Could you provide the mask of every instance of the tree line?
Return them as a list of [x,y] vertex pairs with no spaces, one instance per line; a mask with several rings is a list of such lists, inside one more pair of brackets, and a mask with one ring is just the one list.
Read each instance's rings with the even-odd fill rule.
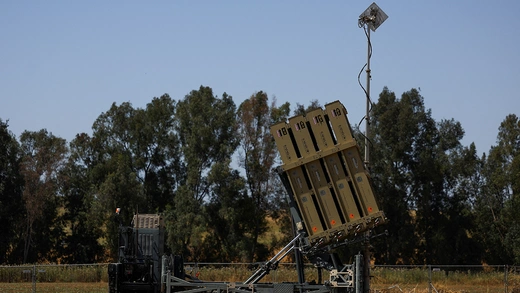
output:
[[[257,92],[237,106],[229,94],[215,95],[210,87],[202,86],[177,101],[166,94],[152,99],[144,108],[134,108],[128,101],[119,105],[114,103],[93,122],[91,135],[82,132],[69,142],[45,130],[25,131],[17,138],[9,129],[8,121],[0,120],[0,225],[0,264],[10,264],[55,262],[64,263],[83,263],[106,262],[116,259],[118,225],[130,223],[134,213],[162,213],[166,223],[168,252],[182,254],[187,261],[248,262],[265,260],[292,237],[291,221],[287,209],[286,193],[273,170],[280,162],[274,141],[269,132],[270,125],[321,106],[316,100],[307,106],[297,104],[292,113],[289,102],[279,106],[264,91]],[[380,205],[390,221],[384,227],[389,235],[372,239],[374,261],[379,264],[520,264],[520,217],[518,213],[520,180],[520,121],[514,113],[505,117],[498,130],[497,143],[486,154],[478,155],[474,144],[462,146],[464,131],[461,124],[453,119],[435,121],[418,90],[412,89],[398,97],[385,87],[372,107],[369,142],[371,150],[370,170]],[[271,220],[280,228],[279,236],[266,237]],[[359,130],[354,129],[359,142],[363,144],[364,138]],[[357,247],[347,247],[345,253],[355,252]],[[121,208],[121,215],[115,215],[115,208]]]

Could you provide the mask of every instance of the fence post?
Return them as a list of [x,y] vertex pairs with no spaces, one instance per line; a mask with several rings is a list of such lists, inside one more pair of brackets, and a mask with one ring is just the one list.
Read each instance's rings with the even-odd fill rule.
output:
[[36,293],[36,265],[33,265],[32,276],[32,292],[35,293]]
[[508,265],[506,265],[508,264],[504,265],[504,283],[505,293],[509,292],[508,291]]
[[428,284],[429,282],[428,291],[430,293],[432,293],[432,272],[431,265],[428,265],[428,277],[429,281]]

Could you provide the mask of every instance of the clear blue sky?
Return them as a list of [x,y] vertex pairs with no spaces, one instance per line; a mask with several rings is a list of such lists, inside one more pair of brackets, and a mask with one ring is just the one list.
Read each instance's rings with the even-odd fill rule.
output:
[[[237,105],[257,91],[263,90],[271,97],[276,97],[279,104],[289,101],[293,107],[298,103],[306,105],[315,98],[322,104],[340,99],[347,108],[351,122],[358,123],[365,113],[364,94],[357,81],[357,74],[366,61],[366,37],[357,24],[358,17],[372,1],[148,1],[6,1],[0,3],[0,119],[9,121],[10,129],[17,137],[25,130],[37,131],[43,128],[70,141],[79,132],[91,133],[91,127],[96,118],[114,103],[131,102],[134,107],[144,107],[153,97],[167,93],[177,101],[201,85],[210,86],[219,97],[225,91],[233,97]],[[475,142],[479,153],[488,152],[491,145],[495,144],[499,125],[508,114],[513,113],[520,117],[520,98],[518,91],[520,76],[520,1],[416,1],[395,1],[381,0],[375,2],[390,16],[377,31],[372,33],[372,97],[375,101],[385,85],[398,95],[412,88],[419,88],[436,121],[453,118],[461,123],[466,132],[464,146]]]

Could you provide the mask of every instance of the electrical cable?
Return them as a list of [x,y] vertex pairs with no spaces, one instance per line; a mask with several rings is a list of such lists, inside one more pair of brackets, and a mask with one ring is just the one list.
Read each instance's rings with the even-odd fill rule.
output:
[[[368,59],[367,63],[364,64],[360,71],[358,75],[358,83],[364,92],[367,99],[369,103],[369,107],[368,112],[369,114],[372,110],[372,106],[373,104],[371,100],[370,95],[362,84],[360,80],[361,75],[364,70],[367,66],[372,56],[372,47],[369,35],[367,30],[369,25],[365,25],[365,24],[361,19],[358,21],[358,25],[360,28],[363,27],[365,35],[366,35],[368,43]],[[359,130],[361,125],[363,121],[363,120],[367,119],[367,115],[365,114],[361,119],[357,126]],[[362,136],[366,139],[367,139],[371,146],[372,144],[373,146],[372,142],[364,133],[360,132]],[[367,75],[368,73],[370,80],[371,78],[371,73],[367,71]]]

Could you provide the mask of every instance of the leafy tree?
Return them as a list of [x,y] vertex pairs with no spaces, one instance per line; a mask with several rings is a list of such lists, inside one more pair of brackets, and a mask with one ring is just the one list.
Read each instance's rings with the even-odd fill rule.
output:
[[135,167],[135,156],[131,149],[135,144],[135,110],[130,103],[125,102],[118,106],[114,103],[108,111],[101,114],[93,124],[93,136],[90,142],[92,149],[92,178],[95,185],[94,194],[97,198],[97,204],[94,206],[102,211],[96,211],[103,215],[103,220],[107,224],[106,231],[107,247],[112,258],[117,256],[118,223],[114,220],[116,207],[120,207],[122,211],[120,218],[121,223],[126,225],[130,223],[133,214],[139,206],[145,206],[142,186],[137,177],[139,172]]
[[202,260],[222,262],[237,261],[245,262],[250,260],[249,255],[250,247],[252,247],[252,240],[251,231],[254,231],[255,220],[251,213],[255,209],[254,203],[245,191],[245,181],[238,171],[231,169],[229,160],[222,162],[217,162],[208,175],[208,182],[210,185],[210,193],[207,204],[203,208],[205,218],[207,235],[204,240],[203,245],[204,246]]
[[[182,180],[182,172],[179,162],[177,135],[174,128],[174,120],[175,102],[166,94],[158,98],[153,98],[151,103],[147,104],[146,109],[134,109],[130,103],[126,102],[118,106],[114,103],[109,110],[99,116],[93,126],[93,136],[89,143],[92,149],[90,173],[95,184],[94,195],[98,197],[96,206],[101,209],[108,224],[107,237],[114,258],[117,246],[117,227],[120,223],[127,225],[131,222],[132,217],[135,212],[144,213],[152,213],[164,211],[168,203],[172,201],[178,180]],[[117,207],[122,208],[122,214],[118,221],[114,221],[114,212]]]
[[103,236],[103,217],[99,209],[94,208],[97,204],[91,173],[92,168],[93,154],[91,143],[91,138],[86,134],[77,134],[75,139],[70,144],[70,154],[66,165],[62,172],[62,176],[66,178],[62,187],[64,198],[64,208],[63,218],[67,233],[63,238],[60,252],[62,256],[61,261],[67,263],[86,263],[101,262],[105,261],[104,256],[104,247],[98,242]]
[[[100,213],[104,212],[104,219],[107,224],[107,244],[110,251],[110,257],[115,259],[118,245],[118,230],[117,228],[120,224],[125,225],[130,225],[134,212],[138,212],[139,204],[143,204],[142,186],[130,166],[129,158],[123,154],[119,154],[112,157],[109,163],[109,171],[104,180],[97,188],[98,204],[94,207],[102,209],[102,212],[96,211]],[[118,206],[122,209],[121,216],[116,217],[115,210]],[[107,207],[112,207],[108,211]]]
[[389,232],[388,238],[376,248],[376,257],[387,263],[410,263],[413,258],[413,248],[417,245],[414,233],[413,213],[410,212],[410,177],[407,168],[407,160],[404,156],[408,152],[409,140],[404,126],[397,126],[399,122],[403,123],[407,122],[401,111],[399,103],[394,93],[385,88],[380,95],[378,103],[373,106],[372,123],[370,133],[372,134],[371,141],[373,145],[371,155],[372,167],[371,171],[378,198],[381,202],[381,207],[390,221],[386,228]]
[[21,154],[20,146],[16,140],[15,136],[8,130],[8,121],[4,122],[0,118],[0,225],[3,227],[0,233],[0,251],[6,252],[0,255],[0,263],[19,263],[22,261],[21,257],[23,254],[20,250],[23,246],[19,245],[21,238],[20,230],[22,221],[25,217],[25,211],[23,208],[22,196],[23,178],[20,172]]
[[477,197],[475,205],[477,219],[476,219],[479,241],[484,248],[486,252],[483,256],[483,260],[492,264],[520,264],[520,252],[518,248],[520,244],[520,229],[518,211],[520,207],[518,196],[520,189],[520,121],[516,115],[510,113],[500,125],[496,146],[492,146],[489,152],[489,156],[483,158],[484,162],[482,173],[485,181],[481,194]]
[[[294,109],[293,115],[305,115],[305,113],[318,108],[321,108],[321,106],[318,100],[314,99],[316,100],[312,100],[310,104],[306,108],[305,105],[297,103],[296,105],[296,109]],[[289,106],[287,103],[287,107]]]
[[210,183],[207,178],[208,174],[217,163],[228,162],[237,147],[238,139],[236,132],[236,107],[231,96],[224,93],[221,98],[214,96],[211,88],[202,86],[197,90],[193,90],[182,100],[178,102],[175,114],[175,130],[179,137],[179,143],[181,155],[182,176],[181,183],[175,195],[173,203],[167,214],[168,224],[168,243],[174,252],[183,254],[186,258],[195,260],[200,254],[205,234],[205,224],[202,207],[210,194]]
[[173,193],[182,177],[182,173],[180,169],[179,144],[177,135],[174,130],[175,116],[175,102],[166,94],[158,98],[154,98],[151,102],[147,104],[146,109],[137,109],[135,117],[135,133],[136,144],[132,147],[135,158],[135,163],[139,180],[142,182],[146,199],[146,210],[149,212],[159,212],[163,211],[168,203],[170,203],[173,197]]
[[277,176],[272,170],[275,166],[277,157],[277,152],[275,143],[270,133],[270,126],[280,121],[285,120],[289,112],[289,104],[287,103],[278,108],[275,107],[276,99],[269,106],[267,94],[261,91],[254,94],[240,105],[238,113],[239,131],[241,140],[240,144],[242,152],[240,156],[240,163],[245,171],[248,193],[253,203],[252,209],[249,211],[251,217],[254,221],[252,228],[252,244],[248,261],[252,261],[255,254],[260,260],[266,256],[258,252],[266,249],[259,250],[258,237],[267,231],[267,216],[277,219],[280,215],[284,215],[287,223],[287,214],[280,213],[279,207],[283,200],[280,183]]
[[481,264],[481,257],[484,253],[481,246],[475,236],[476,232],[474,203],[476,198],[480,194],[483,183],[481,176],[482,161],[477,157],[475,144],[471,143],[469,147],[462,147],[459,142],[447,155],[440,157],[441,161],[446,162],[443,166],[444,182],[444,189],[447,195],[446,205],[444,211],[446,223],[442,223],[444,227],[442,231],[444,236],[444,240],[438,247],[439,253],[438,262],[446,264]]
[[[388,228],[391,240],[378,245],[379,257],[388,263],[449,263],[463,259],[459,256],[464,254],[471,242],[467,235],[471,228],[470,197],[476,194],[476,189],[466,191],[462,186],[468,186],[468,181],[476,176],[469,170],[475,170],[478,165],[474,146],[469,149],[462,147],[460,143],[464,133],[460,123],[450,120],[444,120],[438,123],[431,117],[431,110],[424,109],[424,99],[416,89],[403,93],[401,99],[397,99],[394,93],[385,88],[380,95],[378,102],[373,109],[373,123],[371,127],[373,148],[372,165],[372,174],[382,207],[390,221]],[[450,225],[454,221],[461,225]]]
[[63,183],[59,172],[63,169],[68,151],[65,140],[55,136],[43,129],[37,132],[24,131],[21,136],[22,161],[21,169],[25,182],[23,193],[23,198],[26,214],[24,233],[24,247],[23,262],[48,261],[55,261],[57,256],[53,254],[57,245],[60,241],[62,228],[57,214],[61,199],[60,187]]

